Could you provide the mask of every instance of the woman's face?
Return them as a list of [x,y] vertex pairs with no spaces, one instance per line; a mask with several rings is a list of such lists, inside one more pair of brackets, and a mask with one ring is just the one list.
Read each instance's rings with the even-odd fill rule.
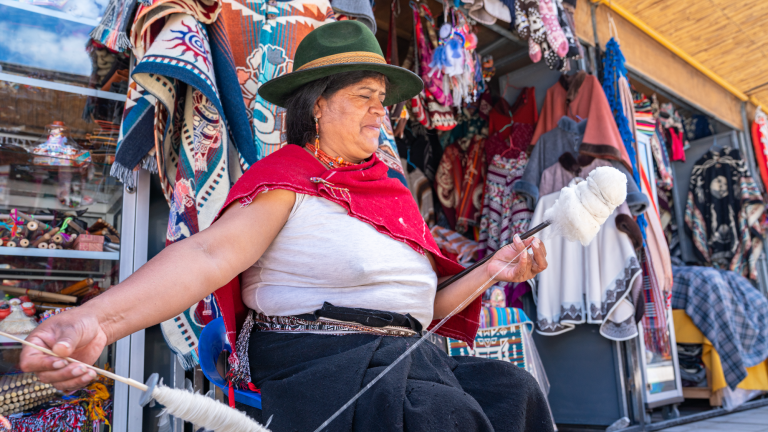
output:
[[328,98],[321,97],[317,101],[314,112],[319,124],[320,145],[321,149],[332,156],[340,156],[351,162],[358,163],[368,158],[377,150],[382,119],[385,114],[383,103],[386,95],[385,79],[381,78],[367,78],[359,82],[343,88]]

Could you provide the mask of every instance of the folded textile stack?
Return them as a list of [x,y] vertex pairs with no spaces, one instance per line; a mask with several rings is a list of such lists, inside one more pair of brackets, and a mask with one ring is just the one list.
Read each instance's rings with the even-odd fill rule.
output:
[[707,387],[706,372],[704,364],[702,360],[702,345],[698,344],[687,344],[677,343],[678,355],[678,361],[680,368],[681,379],[683,387]]

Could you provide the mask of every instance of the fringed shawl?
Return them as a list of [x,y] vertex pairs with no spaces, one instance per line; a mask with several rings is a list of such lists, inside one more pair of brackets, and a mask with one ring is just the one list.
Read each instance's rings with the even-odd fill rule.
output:
[[[283,189],[327,199],[347,209],[349,215],[369,224],[382,233],[407,244],[420,253],[430,252],[434,258],[439,276],[449,276],[462,271],[463,267],[441,254],[409,191],[398,180],[387,177],[387,166],[374,155],[361,165],[328,170],[305,150],[297,145],[288,145],[254,164],[234,185],[222,209],[237,201],[243,206],[249,205],[257,194],[276,189]],[[234,347],[239,329],[245,320],[248,310],[242,301],[239,275],[214,293],[224,319],[229,342]],[[473,344],[475,335],[479,326],[480,301],[479,297],[464,310],[449,320],[437,333]],[[229,361],[234,364],[239,361],[234,354]]]

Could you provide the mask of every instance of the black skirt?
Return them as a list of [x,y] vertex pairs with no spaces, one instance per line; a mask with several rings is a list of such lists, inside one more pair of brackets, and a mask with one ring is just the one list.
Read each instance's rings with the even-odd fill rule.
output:
[[[546,400],[534,378],[526,371],[507,362],[471,357],[450,357],[433,344],[426,341],[388,373],[327,427],[325,431],[412,431],[416,432],[479,431],[485,432],[552,431],[553,425]],[[361,334],[338,336],[303,333],[295,334],[253,331],[249,343],[249,355],[252,382],[263,392],[262,412],[247,411],[263,423],[272,416],[269,428],[274,432],[312,432],[419,339]]]

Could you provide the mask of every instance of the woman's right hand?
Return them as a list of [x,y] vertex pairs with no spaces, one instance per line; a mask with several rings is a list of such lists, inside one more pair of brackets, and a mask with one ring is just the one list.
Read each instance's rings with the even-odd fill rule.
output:
[[[50,349],[59,356],[73,358],[89,365],[94,364],[103,351],[108,341],[107,335],[102,328],[96,316],[74,309],[49,318],[42,323],[25,339],[32,343]],[[96,377],[96,373],[79,364],[48,355],[26,345],[21,352],[20,367],[25,372],[34,372],[41,382],[52,384],[56,389],[66,392],[70,392],[85,386]]]

